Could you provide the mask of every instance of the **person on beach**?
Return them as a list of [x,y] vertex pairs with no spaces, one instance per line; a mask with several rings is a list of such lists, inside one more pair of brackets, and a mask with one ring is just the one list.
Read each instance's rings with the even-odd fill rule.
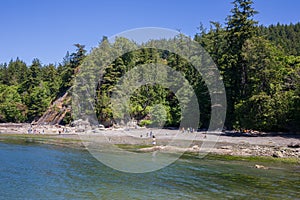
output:
[[152,139],[152,145],[156,145],[156,138],[153,134]]

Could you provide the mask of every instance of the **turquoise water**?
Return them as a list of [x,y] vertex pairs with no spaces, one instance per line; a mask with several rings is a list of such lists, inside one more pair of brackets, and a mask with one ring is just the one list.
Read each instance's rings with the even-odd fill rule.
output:
[[272,163],[264,163],[265,166],[272,167],[268,170],[254,169],[254,163],[247,161],[223,161],[219,159],[201,159],[194,157],[183,158],[171,165],[156,172],[141,174],[130,174],[117,171],[107,167],[96,160],[87,151],[43,145],[17,145],[0,143],[0,199],[78,199],[296,199],[300,197],[300,167],[294,164]]

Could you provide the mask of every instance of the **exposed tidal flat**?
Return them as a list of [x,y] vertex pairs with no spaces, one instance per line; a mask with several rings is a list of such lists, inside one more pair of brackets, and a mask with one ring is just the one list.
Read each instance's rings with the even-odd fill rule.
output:
[[[90,142],[99,142],[99,144],[107,143],[115,145],[120,148],[141,153],[146,152],[158,151],[167,152],[185,152],[196,153],[201,152],[219,155],[226,155],[248,157],[267,157],[279,159],[293,160],[300,161],[300,134],[266,133],[259,133],[255,135],[236,133],[222,133],[214,138],[207,137],[208,133],[204,132],[184,133],[179,130],[137,128],[139,129],[110,129],[102,130],[89,128],[83,132],[77,132],[76,128],[72,127],[56,126],[39,126],[33,127],[28,124],[8,124],[0,126],[0,141],[7,143],[23,144],[30,143],[36,143],[47,144],[77,148],[86,148]],[[213,144],[212,148],[203,149],[204,144],[211,143]],[[152,138],[150,134],[156,136],[156,145],[152,145]],[[28,134],[29,128],[35,131]]]

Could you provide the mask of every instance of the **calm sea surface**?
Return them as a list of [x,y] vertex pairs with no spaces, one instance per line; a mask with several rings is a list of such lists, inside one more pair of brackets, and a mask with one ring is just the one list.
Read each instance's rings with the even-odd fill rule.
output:
[[[0,143],[0,199],[6,200],[11,199],[113,199],[234,199],[295,199],[300,198],[300,167],[295,164],[271,163],[261,163],[245,161],[223,161],[219,159],[188,157],[182,158],[171,165],[156,172],[140,174],[132,174],[120,172],[105,166],[91,156],[87,151],[43,145],[17,145]],[[271,168],[269,170],[255,169],[254,164],[262,164]]]

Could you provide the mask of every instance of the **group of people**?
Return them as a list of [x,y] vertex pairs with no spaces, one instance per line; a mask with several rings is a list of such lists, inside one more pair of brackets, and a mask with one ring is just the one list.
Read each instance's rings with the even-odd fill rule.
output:
[[45,133],[43,128],[42,131],[35,129],[31,126],[30,127],[27,132],[29,133],[27,134],[44,134]]
[[63,133],[67,133],[70,132],[69,129],[65,128],[62,128],[62,130],[59,129],[58,131],[59,135]]
[[[148,132],[146,133],[146,137],[148,137],[152,138],[152,145],[156,145],[156,138],[152,131],[151,130],[148,134]],[[141,136],[142,138],[142,135]]]
[[181,131],[183,133],[191,133],[195,132],[195,129],[191,127],[189,127],[185,130],[184,126],[183,128],[182,126]]
[[[45,134],[45,129],[42,127],[35,127],[31,125],[28,129],[27,132],[29,134]],[[59,127],[58,129],[58,133],[59,135],[63,133],[67,133],[71,131],[70,130],[66,128],[62,127],[64,128]]]

